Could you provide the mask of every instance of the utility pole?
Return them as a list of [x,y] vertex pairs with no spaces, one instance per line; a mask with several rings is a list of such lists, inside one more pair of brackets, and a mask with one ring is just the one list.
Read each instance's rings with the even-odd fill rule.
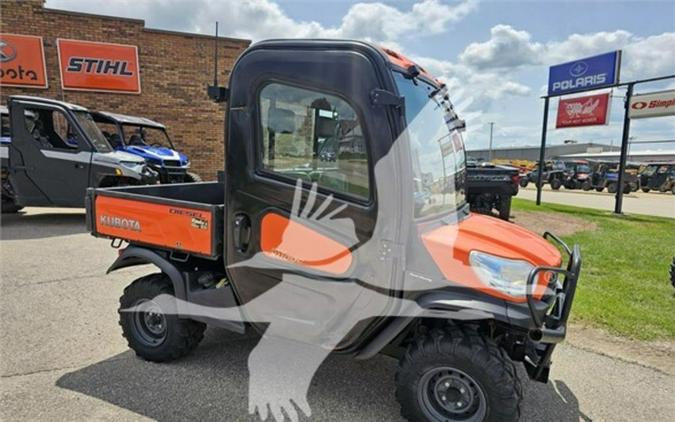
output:
[[488,161],[492,161],[493,159],[493,130],[494,122],[489,122],[490,128],[489,147],[489,154]]

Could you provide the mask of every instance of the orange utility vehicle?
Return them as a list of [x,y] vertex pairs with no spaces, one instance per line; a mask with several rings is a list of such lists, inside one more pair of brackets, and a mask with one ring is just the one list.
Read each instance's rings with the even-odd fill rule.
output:
[[[226,321],[184,310],[168,311],[152,300],[163,292],[200,306],[242,308],[282,282],[286,273],[308,274],[303,289],[319,291],[324,282],[358,283],[363,290],[377,291],[384,298],[369,318],[355,325],[333,349],[363,360],[381,353],[401,358],[396,393],[404,417],[416,421],[509,421],[518,419],[522,393],[513,362],[523,362],[531,379],[547,382],[554,346],[564,338],[581,264],[579,247],[569,248],[554,235],[539,236],[503,220],[469,213],[465,192],[466,171],[464,146],[457,128],[462,126],[451,105],[444,86],[417,65],[399,54],[361,42],[321,40],[277,40],[257,43],[241,54],[232,72],[229,87],[212,91],[227,102],[225,176],[222,182],[91,189],[87,197],[88,228],[95,236],[113,239],[113,247],[128,242],[108,271],[141,264],[154,264],[160,272],[137,279],[123,292],[121,307],[137,311],[119,313],[124,336],[139,356],[152,361],[168,361],[190,352],[202,338],[206,323],[242,332],[246,326],[264,331],[266,325],[253,321]],[[315,213],[353,222],[355,242],[339,230],[319,232],[296,217],[298,193],[311,197],[304,204]],[[399,315],[390,308],[404,298],[422,309],[457,316],[431,317],[424,313]],[[278,268],[246,264],[261,254],[279,262]],[[292,228],[297,237],[288,242],[286,231]],[[314,304],[303,301],[294,312]]]

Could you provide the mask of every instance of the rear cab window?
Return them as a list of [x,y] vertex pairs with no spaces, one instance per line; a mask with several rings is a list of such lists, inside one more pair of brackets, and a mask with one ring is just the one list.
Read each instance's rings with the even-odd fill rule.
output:
[[363,130],[355,110],[344,100],[334,95],[275,82],[264,85],[259,94],[260,126],[259,157],[258,170],[263,173],[286,179],[293,183],[299,178],[308,183],[316,182],[319,187],[336,193],[363,200],[369,199],[371,194],[368,158]]

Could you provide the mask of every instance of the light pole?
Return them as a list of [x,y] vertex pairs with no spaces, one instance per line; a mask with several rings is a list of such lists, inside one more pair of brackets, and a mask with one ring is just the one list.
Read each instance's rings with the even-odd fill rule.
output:
[[494,122],[489,122],[490,128],[489,147],[489,154],[488,161],[492,161],[493,159],[493,130]]

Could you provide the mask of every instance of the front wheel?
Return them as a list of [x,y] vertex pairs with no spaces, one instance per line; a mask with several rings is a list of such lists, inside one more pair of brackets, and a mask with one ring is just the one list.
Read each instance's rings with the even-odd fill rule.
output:
[[529,181],[526,177],[522,177],[519,182],[519,184],[522,188],[526,188],[528,186],[529,182]]
[[553,190],[559,190],[562,185],[562,182],[558,179],[553,179],[550,181],[550,185]]
[[120,298],[120,325],[130,348],[135,351],[137,355],[149,361],[160,362],[170,361],[186,355],[194,349],[202,339],[206,325],[196,321],[179,318],[177,314],[175,300],[171,300],[174,295],[172,283],[166,274],[160,273],[139,278],[125,288],[124,293]]
[[609,183],[607,187],[608,192],[612,194],[617,192],[617,183]]
[[454,327],[443,330],[436,329],[413,340],[400,363],[396,379],[396,396],[401,406],[401,415],[411,422],[434,421],[456,421],[471,422],[494,421],[515,421],[519,419],[522,388],[513,363],[503,350],[498,347],[493,340],[472,329],[463,329]]
[[592,188],[592,186],[590,182],[588,181],[586,181],[582,183],[581,188],[584,191],[590,191]]
[[642,189],[641,187],[642,192],[646,193],[650,192],[650,188],[643,187]]
[[604,187],[597,187],[594,189],[598,192],[602,192],[604,189]]
[[202,182],[203,180],[198,174],[190,172],[186,172],[184,180],[187,183],[191,183]]

